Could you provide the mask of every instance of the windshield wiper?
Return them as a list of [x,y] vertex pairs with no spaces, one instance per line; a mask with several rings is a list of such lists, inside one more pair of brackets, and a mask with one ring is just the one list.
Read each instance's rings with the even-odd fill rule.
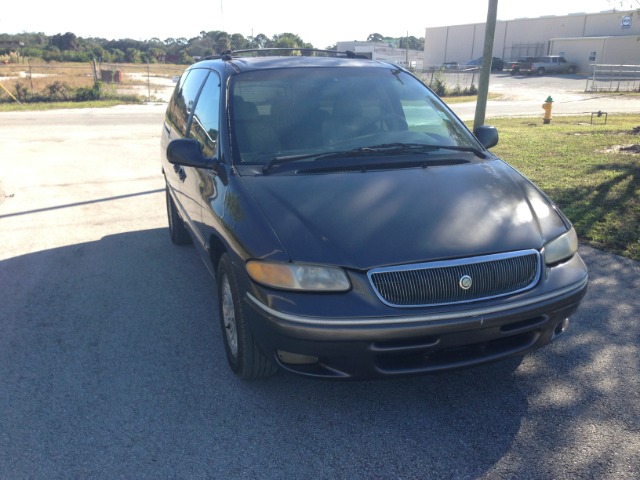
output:
[[483,159],[486,159],[486,153],[479,149],[472,147],[453,145],[439,145],[415,143],[391,143],[368,147],[362,149],[371,152],[382,152],[405,153],[425,153],[440,149],[469,152]]
[[262,171],[266,174],[275,166],[287,163],[306,159],[313,158],[321,157],[327,155],[327,153],[313,153],[311,154],[305,154],[275,157],[262,167]]
[[369,155],[379,150],[368,147],[363,147],[355,149],[338,151],[321,152],[309,154],[305,154],[286,156],[276,157],[269,161],[262,169],[264,173],[268,173],[273,167],[291,162],[313,158],[314,160],[332,158],[345,158]]
[[379,145],[360,147],[355,149],[340,151],[333,151],[327,152],[276,157],[269,161],[262,169],[265,174],[270,172],[275,166],[291,162],[313,158],[315,160],[333,158],[344,158],[375,155],[392,153],[397,154],[409,154],[426,153],[441,149],[469,152],[474,154],[480,158],[485,159],[487,155],[482,151],[473,147],[446,145],[434,145],[414,143],[389,143]]

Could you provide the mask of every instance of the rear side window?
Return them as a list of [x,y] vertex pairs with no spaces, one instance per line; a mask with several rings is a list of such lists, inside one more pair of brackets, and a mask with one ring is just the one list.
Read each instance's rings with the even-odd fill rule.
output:
[[187,128],[188,121],[203,82],[210,71],[202,69],[192,69],[186,74],[186,78],[182,79],[176,91],[172,100],[173,105],[171,109],[170,120],[174,127],[181,136],[185,136]]
[[208,77],[197,100],[189,132],[189,137],[197,140],[201,147],[203,155],[207,157],[212,157],[215,155],[218,137],[220,102],[220,89],[221,85],[220,78],[216,72],[211,72]]

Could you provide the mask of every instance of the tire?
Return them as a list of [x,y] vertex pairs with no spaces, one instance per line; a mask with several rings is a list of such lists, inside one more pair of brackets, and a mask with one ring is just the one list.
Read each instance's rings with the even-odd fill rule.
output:
[[192,239],[183,220],[180,216],[174,201],[170,194],[168,184],[165,189],[167,213],[170,237],[173,244],[178,245],[187,245],[192,243]]
[[574,74],[576,72],[576,68],[574,66],[570,66],[568,69],[568,73],[570,74]]
[[545,68],[543,67],[539,67],[536,72],[538,76],[543,76],[545,73]]
[[246,321],[242,297],[232,270],[231,262],[227,254],[223,254],[219,261],[216,281],[218,297],[220,322],[227,359],[231,370],[239,377],[243,379],[253,379],[267,377],[274,374],[277,370],[275,366],[262,352],[256,344],[253,335]]

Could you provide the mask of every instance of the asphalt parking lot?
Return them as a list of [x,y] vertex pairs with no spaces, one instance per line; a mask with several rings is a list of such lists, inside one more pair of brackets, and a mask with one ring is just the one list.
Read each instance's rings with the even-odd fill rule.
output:
[[166,227],[163,182],[159,166],[159,136],[164,108],[163,103],[138,107],[37,112],[0,113],[0,424],[0,479],[114,478],[513,479],[638,479],[640,473],[640,264],[584,246],[580,251],[590,269],[590,289],[568,332],[550,346],[530,356],[513,372],[507,362],[465,371],[401,380],[339,383],[307,380],[282,373],[264,381],[244,382],[235,378],[227,367],[215,311],[214,284],[192,248],[171,245]]

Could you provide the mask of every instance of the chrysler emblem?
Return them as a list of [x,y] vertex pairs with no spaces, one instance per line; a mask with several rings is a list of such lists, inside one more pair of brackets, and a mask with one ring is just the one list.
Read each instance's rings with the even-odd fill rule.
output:
[[472,276],[467,275],[463,275],[459,280],[459,285],[463,290],[467,290],[472,287],[473,281],[471,277]]

